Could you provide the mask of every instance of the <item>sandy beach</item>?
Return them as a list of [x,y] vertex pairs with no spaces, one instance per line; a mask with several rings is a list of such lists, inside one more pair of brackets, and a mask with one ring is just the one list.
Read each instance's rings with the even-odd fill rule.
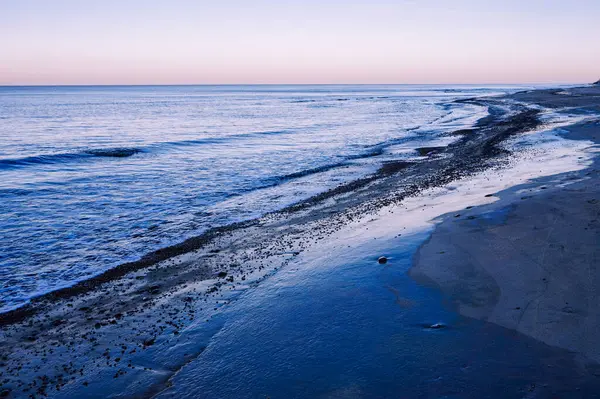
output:
[[[596,159],[592,166],[582,171],[547,177],[494,194],[499,200],[492,204],[463,211],[460,216],[447,215],[428,241],[418,252],[411,273],[415,278],[433,283],[443,291],[462,314],[491,322],[521,332],[551,345],[567,349],[579,354],[596,364],[600,361],[600,348],[596,338],[600,320],[597,311],[600,283],[597,269],[600,264],[600,214],[599,165]],[[600,90],[596,88],[517,94],[514,98],[551,107],[580,107],[597,111],[600,103]],[[600,124],[596,122],[567,127],[565,137],[574,140],[589,140],[600,143]]]
[[[9,397],[222,397],[377,397],[405,386],[407,397],[494,397],[494,390],[506,388],[506,397],[589,397],[600,388],[600,347],[595,338],[600,322],[596,309],[599,302],[600,197],[595,146],[600,138],[600,87],[521,92],[507,98],[478,98],[463,100],[488,106],[491,113],[472,129],[448,134],[454,141],[448,146],[415,149],[422,155],[419,161],[388,163],[376,173],[261,218],[218,229],[122,265],[96,277],[36,299],[25,307],[0,315],[1,395]],[[505,145],[521,135],[544,129],[543,108],[566,109],[585,120],[575,125],[561,126],[561,134],[579,149],[548,163],[543,159],[539,170],[511,168],[512,153]],[[383,266],[376,261],[383,255],[390,259]],[[534,150],[529,156],[535,165],[537,155]]]

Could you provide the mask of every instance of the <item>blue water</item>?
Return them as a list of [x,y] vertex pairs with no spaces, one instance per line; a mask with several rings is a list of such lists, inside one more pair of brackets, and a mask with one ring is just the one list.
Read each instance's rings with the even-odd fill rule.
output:
[[0,298],[0,312],[20,306],[34,296],[69,285],[165,245],[176,243],[212,227],[252,218],[309,197],[341,183],[372,172],[385,160],[416,157],[414,148],[435,140],[444,132],[469,126],[487,111],[479,106],[452,103],[453,99],[515,91],[524,87],[418,86],[136,86],[130,87],[0,87]]
[[[158,398],[503,398],[598,398],[600,379],[575,360],[573,353],[552,347],[513,331],[482,321],[462,317],[442,306],[444,299],[436,290],[418,285],[406,274],[417,246],[428,236],[427,232],[382,243],[378,241],[327,256],[320,256],[307,264],[291,265],[233,304],[224,315],[223,327],[210,341],[196,341],[204,350],[198,357],[185,365],[170,381],[170,386]],[[382,252],[391,258],[384,267],[375,261]],[[443,328],[431,329],[433,324],[441,324]]]

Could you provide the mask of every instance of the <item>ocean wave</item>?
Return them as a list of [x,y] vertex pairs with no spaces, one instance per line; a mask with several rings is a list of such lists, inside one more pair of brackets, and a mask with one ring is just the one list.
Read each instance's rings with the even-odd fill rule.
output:
[[368,151],[363,152],[356,154],[343,157],[343,161],[332,163],[287,174],[273,177],[269,180],[280,182],[283,182],[316,174],[326,172],[333,169],[351,166],[352,162],[353,161],[381,156],[385,153],[385,148],[398,142],[400,139],[394,139],[371,146]]
[[102,157],[118,157],[116,158],[128,157],[138,153],[142,152],[142,150],[138,148],[110,148],[106,149],[93,149],[84,152],[90,155]]
[[369,151],[354,155],[351,155],[346,158],[349,160],[356,160],[374,157],[382,155],[384,152],[386,143],[388,142],[385,142],[381,143],[370,146],[371,148]]
[[267,180],[273,182],[282,183],[287,181],[305,177],[315,174],[326,172],[334,169],[347,167],[351,165],[353,161],[381,156],[385,153],[385,147],[392,144],[391,140],[390,142],[384,142],[374,146],[367,151],[358,154],[345,156],[342,161],[302,170],[283,175],[275,176]]
[[0,169],[9,169],[27,166],[40,165],[59,164],[79,161],[88,158],[98,157],[119,158],[129,157],[144,151],[139,148],[126,148],[118,147],[116,148],[102,148],[85,150],[80,152],[67,153],[45,154],[19,158],[5,159],[0,159]]
[[201,145],[225,143],[235,140],[244,139],[248,139],[265,136],[272,136],[293,133],[293,130],[274,130],[270,131],[264,131],[244,133],[214,137],[209,137],[196,139],[184,140],[165,142],[161,142],[150,145],[150,147],[157,148],[164,146],[170,146],[181,147]]
[[146,147],[129,147],[97,148],[87,149],[76,152],[68,153],[43,154],[19,158],[4,159],[0,159],[0,170],[12,169],[29,166],[59,164],[76,162],[97,157],[120,158],[127,158],[139,153],[143,153],[166,147],[174,147],[179,148],[213,144],[226,143],[232,140],[254,138],[264,136],[272,136],[292,133],[294,130],[270,130],[237,134],[219,137],[209,137],[205,138],[156,143],[147,145]]
[[307,169],[299,171],[284,175],[274,177],[273,179],[281,182],[295,179],[308,176],[313,174],[325,172],[329,170],[349,165],[345,162],[338,162],[340,163],[335,163]]

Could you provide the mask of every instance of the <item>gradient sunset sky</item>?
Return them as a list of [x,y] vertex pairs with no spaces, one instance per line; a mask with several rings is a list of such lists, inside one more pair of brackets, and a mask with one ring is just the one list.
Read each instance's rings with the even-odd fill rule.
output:
[[282,83],[584,83],[600,79],[600,0],[452,0],[375,0],[371,1],[299,0],[264,1],[216,0],[212,1],[168,0],[0,0],[0,85],[31,84],[189,84]]

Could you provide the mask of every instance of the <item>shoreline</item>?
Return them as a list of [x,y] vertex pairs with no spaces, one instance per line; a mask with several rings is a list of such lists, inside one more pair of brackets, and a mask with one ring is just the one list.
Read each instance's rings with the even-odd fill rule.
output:
[[[597,155],[591,166],[583,170],[537,179],[494,194],[499,200],[495,203],[462,210],[459,217],[452,214],[444,215],[427,241],[420,246],[409,274],[418,281],[441,291],[456,311],[465,316],[487,321],[519,332],[553,346],[563,348],[584,356],[587,362],[600,363],[600,346],[596,344],[596,332],[600,327],[600,320],[595,314],[600,298],[600,280],[596,270],[600,263],[600,191],[598,187],[600,164]],[[565,135],[566,139],[592,141],[596,149],[600,143],[600,121],[569,126]],[[529,101],[535,100],[545,106],[554,106],[565,101],[561,98],[557,100],[543,93],[525,95]],[[590,108],[598,110],[600,99],[595,99]],[[580,103],[590,98],[575,97],[575,102]]]
[[[71,298],[90,292],[106,283],[110,282],[178,256],[205,248],[220,237],[236,231],[261,224],[262,220],[274,218],[285,218],[299,211],[319,207],[320,203],[335,197],[356,193],[367,186],[393,177],[399,172],[412,166],[423,169],[411,171],[417,180],[425,180],[404,189],[404,193],[386,202],[400,201],[404,197],[414,195],[422,190],[457,178],[463,173],[471,173],[481,166],[474,165],[474,160],[470,160],[469,164],[457,165],[442,165],[443,169],[436,171],[437,165],[428,165],[424,162],[388,161],[376,172],[365,177],[345,183],[300,202],[249,220],[212,228],[201,234],[172,245],[157,249],[143,255],[137,260],[120,264],[94,276],[77,282],[70,286],[62,288],[31,298],[29,302],[17,308],[0,313],[0,327],[11,325],[25,320],[34,315],[50,303]],[[530,109],[516,114],[508,123],[497,119],[505,115],[500,111],[496,111],[483,118],[471,129],[463,129],[450,133],[449,136],[459,136],[458,140],[447,147],[425,147],[415,149],[423,157],[432,157],[450,152],[457,148],[465,156],[463,147],[465,143],[475,146],[480,140],[475,140],[471,143],[470,137],[480,131],[499,130],[483,140],[485,146],[479,155],[482,161],[502,155],[496,148],[496,144],[521,130],[535,129],[540,123],[536,118],[539,111]],[[489,100],[493,107],[494,102],[492,98],[461,99],[456,102],[471,102],[481,105],[487,105]],[[350,202],[349,206],[360,206],[373,199],[374,195],[368,195],[372,198],[359,198]],[[387,190],[382,189],[378,194],[385,194]],[[375,206],[383,206],[380,200]],[[344,210],[338,206],[336,211]],[[433,176],[422,176],[426,174]]]
[[[360,232],[365,226],[364,221],[384,208],[400,208],[427,190],[446,185],[509,161],[509,152],[500,147],[507,139],[540,127],[539,110],[516,104],[511,114],[494,114],[467,131],[454,132],[462,137],[442,150],[424,150],[424,161],[409,164],[401,163],[385,166],[376,175],[338,187],[305,202],[231,228],[226,227],[209,237],[201,236],[155,253],[156,258],[144,257],[140,261],[126,264],[111,276],[98,277],[95,283],[88,282],[35,300],[26,311],[13,312],[11,318],[0,314],[2,353],[9,389],[41,389],[40,395],[59,396],[75,392],[92,380],[106,385],[117,378],[131,395],[156,393],[186,364],[200,355],[212,337],[223,325],[222,315],[227,306],[285,266],[291,264],[338,233],[358,223]],[[33,377],[38,377],[48,361],[49,349],[58,372],[45,372],[42,384],[31,386]],[[88,357],[85,369],[73,366],[62,367],[63,359],[81,360]],[[495,104],[496,98],[470,100]],[[136,383],[144,383],[145,389],[140,389]],[[127,356],[129,364],[120,363]]]
[[[328,238],[326,242],[310,251],[231,307],[230,321],[218,336],[210,342],[205,353],[191,361],[174,375],[158,397],[162,398],[203,396],[210,397],[253,397],[260,393],[277,393],[289,397],[388,396],[390,392],[402,392],[410,397],[417,397],[428,391],[431,396],[493,397],[492,392],[503,392],[503,397],[576,397],[596,394],[600,385],[597,364],[571,351],[560,349],[494,323],[461,316],[450,309],[447,314],[439,309],[447,299],[443,292],[415,283],[409,276],[413,244],[416,250],[436,227],[437,221],[423,230],[423,225],[439,218],[450,209],[463,214],[459,219],[474,224],[473,212],[482,204],[498,205],[489,193],[516,190],[535,181],[537,171],[525,165],[512,172],[508,166],[490,173],[483,172],[405,200],[400,207],[391,205],[367,220],[358,221]],[[575,175],[589,171],[589,157],[579,165],[574,154],[566,164],[560,159],[553,164],[534,152],[530,157],[534,161],[544,162],[543,174],[548,182],[556,178],[556,170],[574,170],[564,174]],[[376,267],[377,255],[388,255],[388,263]],[[314,386],[307,387],[297,381],[315,381]],[[541,360],[539,364],[527,367],[523,362]],[[325,357],[313,362],[304,360],[320,355]],[[238,370],[246,370],[253,376],[240,375]],[[367,349],[377,342],[374,354]],[[377,368],[378,378],[368,373]],[[514,173],[529,172],[515,179]],[[408,359],[418,358],[417,366]],[[481,383],[491,375],[492,381]],[[551,192],[548,186],[540,192]],[[358,374],[353,370],[364,366]],[[326,355],[318,348],[327,348]]]

